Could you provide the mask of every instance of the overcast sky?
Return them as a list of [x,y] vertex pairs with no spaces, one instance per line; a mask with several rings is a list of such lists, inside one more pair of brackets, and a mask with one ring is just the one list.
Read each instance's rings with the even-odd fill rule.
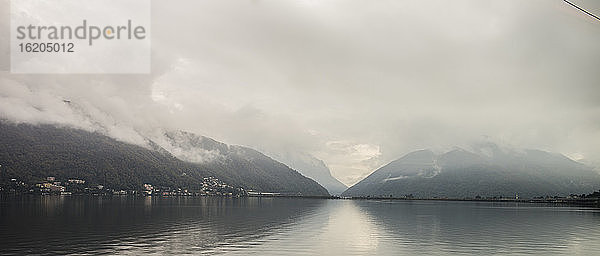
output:
[[[0,117],[28,122],[49,122],[69,124],[93,130],[100,123],[109,135],[134,143],[142,141],[136,133],[161,129],[181,129],[205,135],[227,143],[245,145],[269,152],[296,150],[308,152],[325,161],[336,178],[350,186],[380,166],[413,150],[431,148],[440,150],[484,140],[521,148],[535,148],[563,153],[573,158],[600,162],[600,23],[559,0],[520,1],[458,1],[356,1],[276,0],[268,1],[191,0],[187,1],[152,1],[152,75],[13,75],[7,72],[0,73]],[[574,1],[600,15],[600,1]],[[8,40],[7,20],[2,20],[2,40]],[[73,107],[62,103],[62,98],[72,99]],[[9,59],[5,48],[3,59]]]

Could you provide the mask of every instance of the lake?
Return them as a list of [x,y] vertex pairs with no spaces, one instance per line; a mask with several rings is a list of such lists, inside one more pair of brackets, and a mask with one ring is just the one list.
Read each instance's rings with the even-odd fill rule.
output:
[[600,209],[572,207],[555,207],[524,203],[428,201],[346,200],[287,198],[154,197],[27,196],[1,196],[0,201],[0,255],[49,254],[109,254],[130,255],[147,254],[305,255],[577,255],[600,255]]

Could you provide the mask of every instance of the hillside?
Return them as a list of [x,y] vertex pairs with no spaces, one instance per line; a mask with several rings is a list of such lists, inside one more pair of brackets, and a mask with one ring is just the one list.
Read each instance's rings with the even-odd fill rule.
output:
[[[0,178],[2,183],[14,177],[27,182],[37,182],[48,176],[54,176],[60,179],[76,178],[83,179],[92,184],[100,184],[117,189],[138,189],[145,183],[163,186],[196,188],[201,179],[208,176],[214,176],[231,185],[259,191],[309,195],[328,195],[327,191],[318,184],[286,166],[267,157],[261,153],[248,148],[226,145],[207,138],[211,143],[228,150],[215,155],[214,159],[195,163],[179,159],[157,143],[150,140],[148,148],[121,142],[101,134],[70,128],[45,125],[14,124],[2,121],[0,125]],[[205,149],[205,151],[215,153],[215,149]]]
[[448,198],[503,197],[514,197],[518,194],[522,198],[530,198],[538,196],[548,196],[590,193],[600,188],[600,175],[591,168],[561,155],[537,150],[509,150],[503,149],[493,144],[486,144],[477,146],[471,151],[457,149],[441,154],[436,154],[428,150],[415,151],[380,168],[367,177],[344,192],[343,196],[384,196],[403,197],[409,195],[418,198],[444,197]]
[[348,187],[332,176],[331,171],[323,161],[307,153],[297,152],[289,152],[289,151],[282,154],[273,154],[277,160],[288,165],[302,174],[316,181],[328,190],[331,195],[339,195],[347,189]]

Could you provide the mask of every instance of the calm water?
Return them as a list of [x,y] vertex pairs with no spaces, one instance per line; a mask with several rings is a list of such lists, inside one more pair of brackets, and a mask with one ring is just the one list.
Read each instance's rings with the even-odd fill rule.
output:
[[487,255],[491,254],[512,255],[600,255],[600,211],[596,209],[565,207],[546,207],[530,204],[466,202],[404,201],[364,201],[274,198],[191,198],[84,197],[33,196],[0,198],[0,255],[47,254],[222,254],[245,255],[417,255]]

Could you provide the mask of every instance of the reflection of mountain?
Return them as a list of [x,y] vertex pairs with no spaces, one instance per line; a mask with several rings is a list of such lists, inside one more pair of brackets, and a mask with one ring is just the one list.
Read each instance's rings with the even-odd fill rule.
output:
[[[381,251],[381,246],[386,240],[390,241],[391,236],[387,236],[360,207],[356,206],[354,201],[348,200],[327,200],[315,211],[300,218],[289,227],[281,229],[263,238],[248,242],[256,245],[254,247],[232,253],[227,255],[335,255],[400,255],[395,248]],[[294,204],[294,199],[277,198],[276,200],[287,200],[289,204]]]
[[593,209],[550,207],[535,204],[486,202],[352,200],[330,200],[291,198],[147,197],[0,197],[2,208],[0,223],[0,235],[3,239],[0,254],[5,255],[42,254],[154,254],[177,255],[181,254],[274,255],[431,255],[445,254],[486,255],[506,254],[529,255],[569,255],[579,251],[587,255],[598,255],[600,231],[597,227],[599,213]]
[[[2,201],[3,216],[0,220],[0,237],[3,237],[2,248],[11,248],[14,255],[87,253],[98,254],[140,254],[155,253],[176,255],[193,252],[213,254],[218,251],[223,252],[229,247],[233,249],[243,246],[246,241],[259,239],[273,232],[310,214],[322,206],[325,200],[297,199],[292,203],[288,200],[275,200],[267,198],[229,198],[207,197],[168,198],[146,197],[115,197],[111,198],[91,197],[39,197],[13,201]],[[4,252],[0,247],[0,255]]]
[[286,151],[285,153],[273,154],[276,159],[296,170],[305,176],[310,178],[316,181],[328,190],[331,195],[339,195],[348,188],[347,186],[332,176],[330,171],[326,164],[321,160],[307,153]]
[[584,228],[594,226],[600,216],[597,211],[582,211],[576,208],[547,207],[543,205],[531,204],[488,202],[400,201],[364,201],[356,200],[355,204],[377,228],[380,234],[394,239],[382,239],[383,243],[379,244],[378,249],[384,252],[392,252],[403,255],[437,255],[441,251],[447,251],[451,254],[482,255],[512,254],[521,255],[568,255],[579,250],[586,253],[595,250],[594,256],[599,248],[596,243],[600,231],[595,228]]
[[471,151],[456,149],[439,155],[427,150],[415,151],[378,169],[366,178],[344,192],[344,196],[391,196],[400,197],[411,194],[420,198],[441,197],[458,198],[479,196],[490,197],[496,196],[513,197],[517,194],[522,197],[529,198],[536,196],[555,195],[563,195],[589,193],[600,188],[600,175],[589,167],[574,161],[562,155],[536,150],[524,150],[520,151],[504,149],[492,144],[484,144],[476,147]]
[[[236,146],[231,146],[206,138],[185,133],[180,135],[189,139],[188,144],[179,144],[173,136],[165,141],[149,141],[154,150],[121,142],[100,134],[81,130],[47,125],[10,124],[5,122],[0,122],[0,178],[2,182],[15,178],[31,183],[38,182],[48,176],[54,176],[61,181],[71,178],[85,179],[89,184],[102,184],[112,188],[123,189],[140,189],[143,183],[149,183],[160,186],[197,188],[203,177],[214,176],[232,185],[260,191],[310,195],[328,195],[327,191],[318,184],[286,166],[252,149]],[[180,157],[190,162],[180,160],[172,155]]]

